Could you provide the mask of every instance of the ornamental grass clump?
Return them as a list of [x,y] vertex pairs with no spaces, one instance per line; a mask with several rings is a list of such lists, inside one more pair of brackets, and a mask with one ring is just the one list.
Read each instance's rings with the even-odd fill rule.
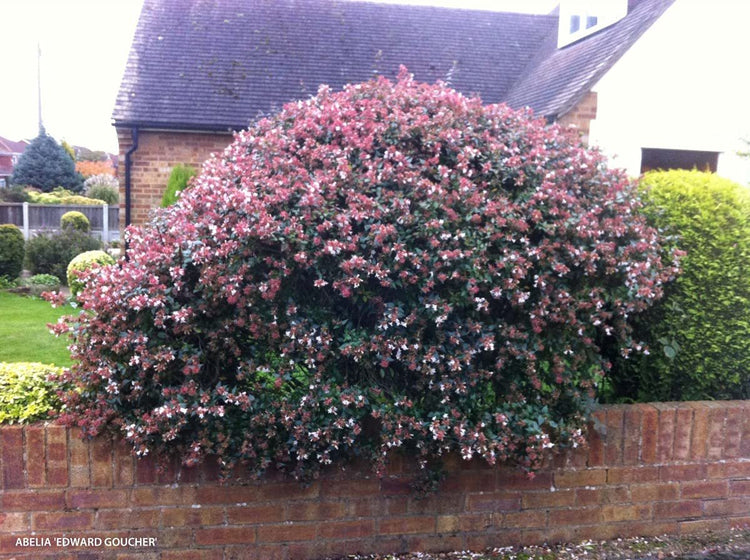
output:
[[531,471],[539,466],[545,448],[578,443],[596,387],[607,367],[596,342],[604,336],[619,341],[625,354],[633,351],[625,318],[657,300],[674,267],[662,262],[658,236],[638,214],[634,189],[621,173],[609,170],[600,154],[584,149],[573,135],[501,105],[485,106],[442,85],[418,84],[403,72],[396,83],[381,78],[334,93],[322,86],[315,98],[287,105],[281,112],[239,133],[223,154],[207,162],[193,184],[174,205],[157,213],[150,225],[129,230],[129,259],[106,269],[78,297],[85,311],[57,329],[72,331],[74,366],[65,377],[79,386],[65,395],[65,420],[92,436],[109,427],[121,433],[139,455],[176,452],[188,466],[216,454],[226,468],[241,462],[257,475],[272,464],[302,478],[313,476],[321,466],[355,455],[370,456],[381,473],[390,453],[402,447],[414,450],[424,466],[448,451],[494,463],[510,460]]

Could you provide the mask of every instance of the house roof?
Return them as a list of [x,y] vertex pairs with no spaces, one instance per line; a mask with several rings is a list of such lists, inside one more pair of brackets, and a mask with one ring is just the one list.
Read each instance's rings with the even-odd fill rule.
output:
[[378,74],[393,78],[403,63],[420,81],[431,83],[441,79],[463,93],[480,96],[485,103],[507,102],[514,107],[529,106],[542,116],[560,116],[569,110],[675,0],[630,0],[633,9],[623,20],[567,47],[556,49],[557,15],[537,15],[335,0],[145,0],[112,117],[116,126],[219,131],[245,128],[257,117],[277,110],[286,102],[314,95],[320,83],[340,90],[345,84],[365,81]]
[[252,120],[281,107],[286,102],[314,95],[321,83],[340,90],[345,84],[366,81],[378,73],[393,78],[403,63],[421,82],[447,81],[458,90],[468,94],[477,94],[487,103],[500,102],[557,23],[553,16],[330,0],[145,0],[113,115],[115,124],[188,129],[237,129],[247,127]]
[[504,100],[511,106],[529,106],[539,115],[552,119],[566,114],[627,51],[675,0],[630,0],[628,13],[624,18],[592,35],[561,48],[557,49],[557,30],[548,37],[529,66],[515,84]]
[[16,142],[0,136],[0,155],[11,155],[22,154],[25,150],[29,143],[29,142],[23,140]]

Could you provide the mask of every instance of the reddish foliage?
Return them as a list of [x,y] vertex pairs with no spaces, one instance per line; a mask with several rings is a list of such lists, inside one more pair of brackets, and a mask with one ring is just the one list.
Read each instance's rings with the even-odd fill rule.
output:
[[140,455],[153,450],[176,450],[188,465],[218,453],[227,466],[241,459],[258,473],[273,462],[304,476],[341,456],[368,450],[381,468],[393,447],[416,447],[425,463],[451,449],[492,462],[513,459],[529,470],[538,466],[543,448],[578,442],[594,388],[607,366],[596,341],[617,339],[627,354],[631,349],[625,318],[656,300],[674,268],[661,262],[658,235],[640,218],[633,188],[621,173],[608,170],[602,157],[559,128],[501,106],[485,106],[441,85],[417,84],[403,73],[395,85],[382,78],[335,94],[322,87],[315,99],[287,105],[282,112],[240,133],[222,155],[206,163],[193,188],[145,228],[130,229],[130,259],[104,270],[79,298],[87,311],[70,322],[77,364],[70,375],[82,391],[67,393],[68,419],[93,435],[109,424],[122,432]]

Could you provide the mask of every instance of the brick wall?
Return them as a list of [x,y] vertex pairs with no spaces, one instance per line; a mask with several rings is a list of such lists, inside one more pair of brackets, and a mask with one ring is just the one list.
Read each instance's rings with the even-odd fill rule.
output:
[[[85,443],[63,427],[48,426],[0,428],[1,491],[0,496],[0,556],[19,558],[58,558],[61,553],[88,558],[106,557],[159,559],[312,558],[361,552],[381,553],[411,550],[479,549],[495,546],[671,533],[677,535],[750,523],[750,401],[742,402],[665,404],[605,407],[596,414],[597,430],[591,430],[590,447],[557,457],[533,480],[509,468],[491,468],[480,462],[449,461],[448,476],[439,493],[420,500],[408,491],[414,470],[408,461],[397,461],[382,481],[361,465],[329,472],[306,488],[275,474],[261,483],[218,483],[216,468],[169,469],[159,474],[151,460],[135,461],[122,445],[101,439]],[[122,548],[108,548],[106,539],[142,538]],[[102,539],[78,548],[55,538]]]
[[[131,223],[142,224],[147,220],[149,210],[159,206],[172,168],[179,164],[185,164],[200,170],[202,164],[213,153],[220,153],[232,140],[232,134],[221,134],[144,131],[139,130],[139,146],[132,156],[131,181]],[[123,208],[125,199],[125,154],[132,146],[131,130],[119,128],[117,132],[120,152],[120,197]],[[121,226],[124,226],[124,209]]]
[[588,144],[590,129],[590,122],[596,118],[597,112],[597,92],[588,92],[570,111],[556,121],[563,126],[574,126],[581,133],[584,143]]

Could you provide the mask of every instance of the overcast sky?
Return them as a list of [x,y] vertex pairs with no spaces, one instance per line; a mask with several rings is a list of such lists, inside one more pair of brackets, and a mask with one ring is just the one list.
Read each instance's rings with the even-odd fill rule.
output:
[[[37,42],[41,45],[42,95],[43,121],[47,132],[57,139],[96,150],[117,151],[116,135],[111,124],[111,114],[142,0],[0,0],[0,50],[3,54],[2,75],[0,82],[0,136],[15,140],[34,138],[38,134],[37,69]],[[379,0],[389,2],[412,3],[477,9],[550,12],[557,0]]]

